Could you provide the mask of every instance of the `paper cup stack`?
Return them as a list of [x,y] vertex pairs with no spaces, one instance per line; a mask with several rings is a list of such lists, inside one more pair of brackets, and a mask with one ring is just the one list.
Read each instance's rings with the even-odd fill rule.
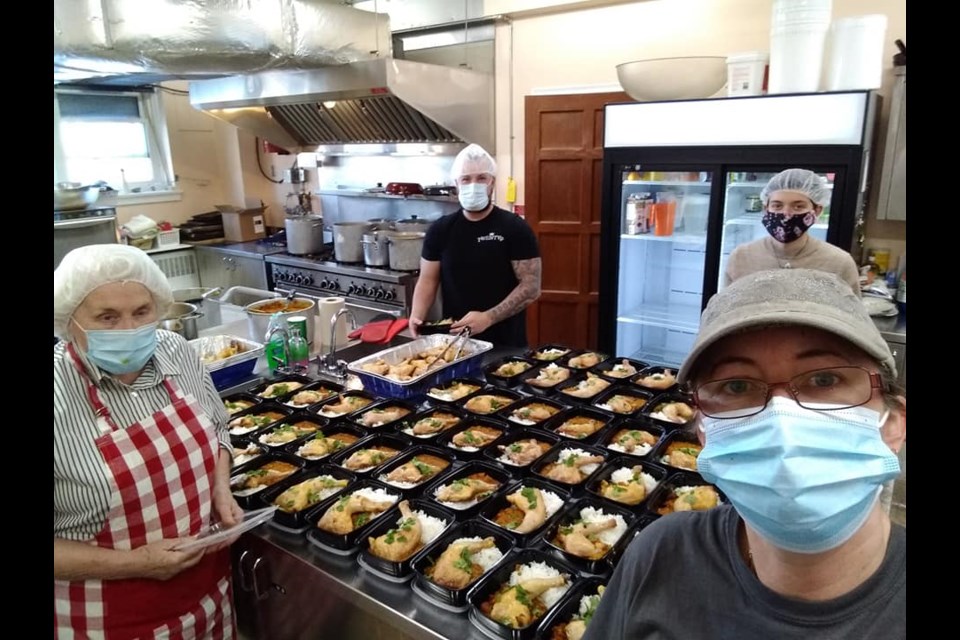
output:
[[771,18],[769,73],[768,84],[768,93],[807,93],[819,91],[824,48],[831,21],[832,0],[774,0]]

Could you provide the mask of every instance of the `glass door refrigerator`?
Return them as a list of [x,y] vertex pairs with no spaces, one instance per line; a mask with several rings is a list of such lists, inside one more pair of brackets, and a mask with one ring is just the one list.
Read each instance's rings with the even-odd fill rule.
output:
[[797,167],[813,170],[828,182],[832,197],[810,234],[851,252],[858,260],[871,148],[879,97],[874,91],[842,92],[606,105],[605,109],[599,310],[599,348],[605,352],[654,364],[679,366],[692,347],[702,310],[711,296],[721,288],[726,261],[734,247],[763,237],[761,191],[770,177],[783,169]]

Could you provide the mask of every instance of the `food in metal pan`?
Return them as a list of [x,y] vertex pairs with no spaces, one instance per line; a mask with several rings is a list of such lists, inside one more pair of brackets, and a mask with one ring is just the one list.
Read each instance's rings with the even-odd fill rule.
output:
[[307,310],[313,303],[309,300],[296,299],[289,301],[285,299],[278,298],[269,301],[251,306],[250,311],[258,313],[271,315],[278,312],[285,313]]
[[454,427],[461,422],[461,418],[453,414],[441,411],[437,411],[418,420],[411,426],[402,430],[409,435],[424,437],[433,435]]
[[264,398],[275,398],[285,395],[302,387],[304,383],[296,381],[284,381],[270,384],[262,391],[258,395]]
[[200,356],[201,361],[206,364],[211,364],[228,358],[246,351],[247,347],[239,341],[231,340],[227,345],[216,351],[205,351]]
[[714,487],[707,485],[681,486],[673,488],[670,494],[657,509],[657,513],[661,515],[682,511],[707,510],[720,504],[720,498]]
[[571,554],[591,561],[603,558],[624,534],[627,528],[625,520],[620,514],[611,515],[592,507],[585,507],[579,511],[579,517],[572,522],[559,526],[553,541],[555,545]]
[[279,425],[268,433],[260,436],[259,441],[264,444],[272,446],[276,446],[292,442],[306,435],[314,433],[318,430],[318,426],[314,423],[307,421],[301,421],[294,424],[288,424],[284,423]]
[[561,392],[570,396],[582,398],[588,398],[596,395],[609,387],[611,383],[593,374],[588,373],[586,378],[582,380],[576,385],[562,389]]
[[475,413],[484,414],[490,414],[506,407],[516,400],[511,397],[492,394],[482,394],[473,397],[464,404],[464,408]]
[[595,594],[587,594],[582,597],[577,611],[568,622],[555,625],[552,629],[549,640],[581,640],[587,627],[595,613],[606,586],[600,585]]
[[640,410],[646,404],[647,400],[641,397],[623,394],[615,394],[603,403],[595,405],[599,408],[621,414],[630,414]]
[[660,462],[676,467],[695,471],[697,468],[697,459],[703,447],[697,443],[678,440],[668,444],[666,451],[660,458]]
[[531,368],[531,364],[527,362],[516,360],[506,362],[497,367],[492,373],[497,376],[504,377],[510,377],[518,375]]
[[335,391],[322,387],[315,389],[301,391],[293,395],[285,404],[298,408],[310,405],[327,399],[335,395]]
[[540,360],[550,361],[557,360],[567,353],[571,350],[564,348],[546,348],[537,351],[533,354],[533,358]]
[[322,432],[318,432],[314,437],[299,447],[297,451],[297,455],[309,459],[317,459],[325,457],[354,443],[359,439],[356,435],[344,432],[326,436]]
[[433,387],[426,394],[437,399],[450,402],[458,400],[480,389],[480,386],[459,381],[457,381],[445,387]]
[[570,576],[561,573],[556,569],[542,562],[533,562],[526,565],[518,565],[507,582],[491,594],[480,606],[481,611],[488,617],[512,629],[521,629],[529,626],[542,617],[567,591],[571,585]]
[[662,372],[654,373],[638,378],[635,382],[644,387],[661,390],[670,388],[677,382],[674,374],[670,369],[666,369]]
[[567,484],[576,484],[581,482],[597,469],[604,460],[602,456],[592,455],[585,451],[575,448],[568,448],[560,451],[557,460],[544,466],[540,473],[545,477]]
[[484,472],[479,472],[457,479],[436,489],[434,495],[438,501],[452,508],[459,509],[464,509],[474,506],[481,500],[489,496],[501,486],[499,482]]
[[610,369],[605,372],[605,375],[616,378],[626,378],[636,374],[637,370],[628,360],[624,359],[622,361],[613,365]]
[[485,425],[472,425],[451,438],[450,446],[467,451],[476,451],[492,442],[502,434],[502,430]]
[[592,367],[597,365],[602,359],[600,355],[594,352],[587,352],[570,358],[567,364],[571,367],[577,369],[583,369]]
[[373,519],[391,507],[397,501],[397,496],[389,494],[381,489],[363,488],[340,497],[326,510],[317,523],[318,528],[331,533],[342,535],[347,534],[367,524]]
[[374,555],[392,562],[401,562],[406,560],[418,551],[438,537],[447,526],[448,522],[420,511],[411,509],[408,502],[404,500],[398,504],[401,514],[396,527],[390,529],[383,535],[369,538],[370,552]]
[[256,469],[250,470],[231,479],[231,490],[235,495],[244,496],[254,493],[274,484],[296,472],[298,468],[294,465],[283,461],[271,461]]
[[404,488],[412,487],[432,478],[449,466],[449,461],[439,457],[427,454],[420,454],[379,478],[383,481]]
[[551,491],[530,486],[522,486],[516,491],[506,496],[506,500],[511,504],[494,515],[493,521],[498,525],[516,533],[532,533],[542,526],[548,518],[555,514],[563,506],[563,501],[558,495]]
[[613,472],[609,477],[600,483],[600,492],[602,496],[620,503],[632,506],[641,503],[656,486],[656,481],[650,474],[645,472],[640,464],[632,467],[622,467]]
[[533,425],[544,421],[561,411],[557,407],[541,402],[532,402],[514,410],[508,417],[511,421],[526,425]]
[[650,415],[651,418],[667,421],[680,424],[685,424],[694,418],[694,409],[686,403],[678,401],[673,402],[667,402],[658,404]]
[[[411,380],[427,373],[439,367],[437,361],[441,356],[446,363],[453,362],[455,350],[447,350],[447,344],[423,350],[411,358],[405,358],[394,364],[390,364],[381,357],[371,362],[362,364],[360,368],[364,371],[402,382]],[[467,346],[460,351],[459,359],[469,356],[472,352]]]
[[533,438],[516,441],[508,445],[497,445],[502,454],[497,460],[516,466],[523,466],[528,465],[541,456],[552,446],[548,443]]
[[619,429],[607,446],[610,449],[620,452],[629,453],[635,455],[647,455],[659,438],[653,434],[643,429],[628,429]]
[[280,510],[289,513],[300,512],[314,505],[331,496],[340,489],[346,487],[349,482],[345,479],[339,479],[329,475],[319,475],[290,487],[280,494],[273,502]]
[[262,454],[262,450],[256,444],[250,444],[245,448],[233,447],[233,466],[237,466],[250,461]]
[[251,407],[255,404],[253,401],[241,399],[230,401],[224,401],[224,406],[227,412],[231,415],[239,412]]
[[336,417],[362,409],[374,401],[362,396],[341,394],[340,399],[325,405],[320,409],[319,413],[327,417]]
[[354,452],[344,461],[342,466],[353,471],[366,471],[385,462],[398,454],[399,450],[389,447],[380,445],[370,448],[362,449]]
[[605,423],[603,421],[585,416],[575,416],[566,420],[554,430],[558,433],[568,437],[580,439],[585,438],[595,433],[603,427]]
[[571,370],[552,363],[540,369],[536,377],[530,377],[524,380],[527,384],[542,388],[550,388],[566,380],[571,376]]
[[261,414],[250,414],[235,418],[228,423],[229,431],[232,435],[242,435],[257,430],[285,417],[283,413],[272,411],[268,411]]
[[388,423],[396,421],[410,413],[410,409],[396,405],[393,406],[379,407],[368,410],[362,414],[360,421],[364,426],[373,427],[378,427]]
[[494,538],[465,537],[455,540],[448,545],[434,564],[425,570],[425,575],[432,581],[441,586],[456,590],[464,589],[490,569],[503,557],[503,553],[498,549]]

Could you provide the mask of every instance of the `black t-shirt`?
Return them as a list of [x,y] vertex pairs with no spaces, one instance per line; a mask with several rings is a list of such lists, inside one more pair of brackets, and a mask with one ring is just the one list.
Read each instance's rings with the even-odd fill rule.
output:
[[[470,311],[484,311],[498,305],[518,284],[511,262],[539,257],[538,245],[532,230],[523,218],[495,206],[484,219],[474,222],[467,219],[461,209],[434,222],[427,231],[422,252],[422,259],[440,262],[441,293],[443,304],[443,316],[458,319]],[[526,317],[524,309],[474,337],[503,346],[526,346]]]

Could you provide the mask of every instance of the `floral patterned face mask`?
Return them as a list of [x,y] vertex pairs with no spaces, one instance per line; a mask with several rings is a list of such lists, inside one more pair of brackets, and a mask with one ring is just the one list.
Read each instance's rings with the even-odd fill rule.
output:
[[777,241],[786,244],[801,238],[813,225],[817,218],[817,213],[813,211],[788,215],[781,213],[772,212],[768,210],[763,214],[761,222],[769,234]]

